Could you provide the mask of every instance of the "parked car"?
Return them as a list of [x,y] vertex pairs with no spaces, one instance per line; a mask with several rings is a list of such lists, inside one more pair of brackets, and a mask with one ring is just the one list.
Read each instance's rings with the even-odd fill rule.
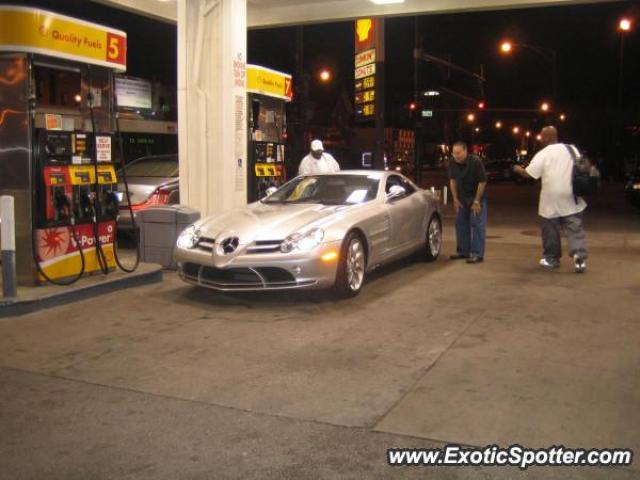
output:
[[488,161],[485,165],[485,169],[488,181],[492,182],[501,181],[510,181],[514,180],[513,166],[514,164],[511,160],[507,159],[499,160]]
[[625,197],[628,203],[640,209],[640,170],[636,170],[636,171],[629,174],[625,186]]
[[362,288],[366,274],[382,264],[419,252],[427,260],[435,260],[440,252],[442,233],[439,199],[429,191],[421,189],[403,175],[393,172],[362,170],[322,175],[298,176],[258,202],[239,209],[203,218],[188,228],[179,236],[175,255],[180,276],[187,282],[221,291],[241,291],[332,288],[337,297],[356,296]]
[[[126,165],[126,173],[133,214],[152,206],[178,204],[179,200],[178,155],[173,154],[142,157]],[[119,210],[120,214],[118,224],[118,229],[125,232],[132,233],[133,229],[133,224],[125,192],[122,168],[118,173]]]

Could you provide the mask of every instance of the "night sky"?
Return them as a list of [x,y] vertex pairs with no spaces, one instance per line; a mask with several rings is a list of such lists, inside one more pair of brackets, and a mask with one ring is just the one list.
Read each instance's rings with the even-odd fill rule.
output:
[[[536,109],[543,100],[551,99],[551,74],[549,64],[530,51],[521,50],[506,58],[498,52],[499,43],[503,38],[556,51],[558,60],[558,101],[554,111],[566,112],[570,120],[562,128],[572,140],[587,145],[591,150],[608,151],[613,145],[611,126],[624,112],[627,125],[640,124],[640,3],[627,1],[563,7],[553,7],[487,12],[421,16],[418,21],[424,52],[447,58],[470,70],[478,71],[483,63],[486,78],[485,97],[488,108]],[[332,85],[324,85],[312,80],[309,97],[331,97],[327,90],[333,90],[333,99],[343,87],[352,92],[353,22],[305,26],[305,71],[314,73],[325,66],[336,70],[337,79]],[[413,99],[413,73],[414,17],[398,17],[386,19],[386,106],[388,124],[395,109],[405,106]],[[295,28],[281,28],[249,32],[249,60],[294,73]],[[621,16],[628,16],[636,21],[636,30],[628,33],[625,40],[624,101],[621,110],[617,106],[617,95],[620,37],[616,27]],[[439,87],[441,71],[432,66],[424,66],[421,84],[424,89]],[[480,124],[490,125],[503,115],[487,112],[479,116]],[[470,96],[480,95],[475,85],[462,81],[460,91]],[[539,119],[531,124],[537,126],[548,119]]]
[[[640,3],[628,1],[563,7],[551,7],[488,12],[421,16],[418,22],[425,52],[442,57],[450,57],[453,62],[472,70],[478,70],[483,63],[487,80],[485,94],[488,108],[536,108],[542,99],[550,99],[551,77],[548,64],[529,51],[519,51],[507,58],[497,52],[500,40],[508,37],[514,41],[556,50],[558,58],[558,104],[555,111],[565,111],[570,119],[564,130],[578,142],[591,143],[591,149],[607,150],[612,142],[611,125],[624,113],[627,126],[640,124]],[[176,85],[176,26],[81,0],[28,0],[3,2],[38,6],[125,30],[129,38],[128,74],[148,78],[154,78],[171,85]],[[310,101],[317,103],[334,103],[343,89],[351,96],[353,87],[353,21],[304,26],[304,70],[313,74],[323,67],[329,67],[336,77],[331,84],[321,84],[314,75],[309,86]],[[413,67],[414,17],[396,17],[386,19],[386,89],[387,121],[407,125],[408,117],[399,119],[395,111],[403,109],[413,97]],[[250,62],[295,73],[295,27],[249,31],[248,39],[248,57]],[[622,109],[618,109],[616,102],[620,44],[620,35],[616,30],[618,19],[626,15],[636,21],[635,30],[627,34],[625,42],[625,89]],[[442,72],[432,66],[424,66],[421,83],[423,88],[438,88]],[[489,111],[479,116],[480,123],[490,124],[497,117]],[[462,92],[473,97],[476,93],[471,85],[461,85]]]

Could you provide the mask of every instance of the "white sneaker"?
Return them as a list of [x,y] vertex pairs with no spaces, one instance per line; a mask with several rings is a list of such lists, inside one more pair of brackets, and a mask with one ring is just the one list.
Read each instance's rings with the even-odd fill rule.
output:
[[574,254],[574,269],[575,273],[584,273],[586,269],[586,260],[580,257],[576,254],[575,256]]
[[560,265],[559,262],[554,262],[550,261],[546,258],[541,258],[539,262],[540,266],[550,269],[551,268],[559,268]]

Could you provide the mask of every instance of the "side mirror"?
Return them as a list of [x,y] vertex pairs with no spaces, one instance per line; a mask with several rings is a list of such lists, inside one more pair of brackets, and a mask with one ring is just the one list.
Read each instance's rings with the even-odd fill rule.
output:
[[394,199],[402,197],[406,195],[406,189],[403,187],[399,185],[393,185],[390,189],[389,193],[387,193],[386,198],[387,201],[390,201]]

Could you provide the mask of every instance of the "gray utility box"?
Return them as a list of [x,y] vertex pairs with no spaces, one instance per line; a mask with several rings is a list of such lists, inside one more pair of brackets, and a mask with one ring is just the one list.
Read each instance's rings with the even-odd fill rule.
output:
[[191,208],[180,205],[170,205],[168,206],[152,207],[136,213],[136,220],[139,226],[140,256],[140,261],[159,264],[166,268],[175,269],[174,250],[178,235],[188,226],[200,219],[200,212]]

